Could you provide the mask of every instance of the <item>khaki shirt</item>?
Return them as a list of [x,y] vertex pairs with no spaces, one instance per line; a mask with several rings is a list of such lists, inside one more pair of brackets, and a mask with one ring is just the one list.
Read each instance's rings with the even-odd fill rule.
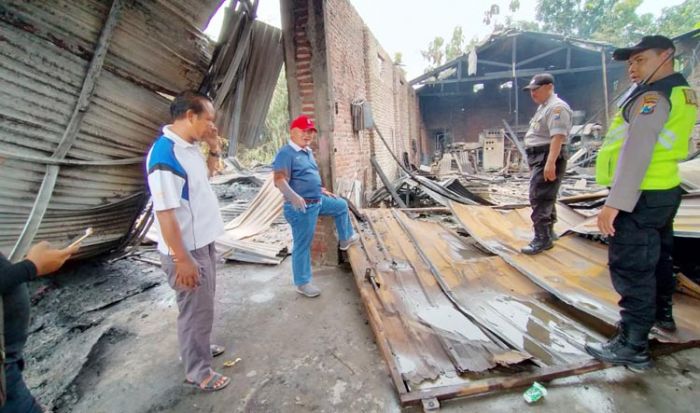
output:
[[530,122],[529,130],[526,134],[524,142],[527,148],[549,145],[553,136],[561,134],[567,137],[572,127],[572,112],[568,104],[553,93],[548,100],[539,106],[535,114]]

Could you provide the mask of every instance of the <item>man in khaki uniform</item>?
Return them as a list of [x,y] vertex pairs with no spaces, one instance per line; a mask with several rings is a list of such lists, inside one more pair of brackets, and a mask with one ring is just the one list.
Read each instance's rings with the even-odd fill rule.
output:
[[566,160],[563,148],[572,126],[572,113],[569,105],[554,93],[554,79],[552,75],[545,73],[535,75],[530,82],[524,89],[530,92],[531,97],[539,106],[530,123],[529,129],[525,137],[525,143],[531,175],[529,191],[529,197],[532,210],[531,218],[533,222],[535,236],[528,246],[520,251],[531,256],[553,247],[553,226],[556,221],[556,212],[555,205],[557,195],[566,166]]

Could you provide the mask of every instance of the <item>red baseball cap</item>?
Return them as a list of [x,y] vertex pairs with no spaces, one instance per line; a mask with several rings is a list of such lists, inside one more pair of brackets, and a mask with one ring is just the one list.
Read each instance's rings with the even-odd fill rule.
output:
[[296,128],[300,129],[303,131],[312,130],[318,132],[312,120],[308,116],[304,115],[300,115],[292,121],[290,126],[290,130]]

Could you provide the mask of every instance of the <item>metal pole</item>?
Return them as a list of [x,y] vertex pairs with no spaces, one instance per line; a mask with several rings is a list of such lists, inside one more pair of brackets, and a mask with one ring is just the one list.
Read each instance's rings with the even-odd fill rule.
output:
[[[515,98],[515,118],[514,116],[515,124],[515,133],[517,133],[519,126],[519,92],[517,78],[516,74],[517,46],[517,38],[516,36],[513,37],[512,54],[512,65],[513,91]],[[517,135],[513,137],[517,140]]]
[[607,130],[609,123],[609,104],[608,89],[607,70],[605,50],[604,48],[601,52],[601,65],[602,69],[603,91],[604,113],[605,124],[604,125],[604,130]]

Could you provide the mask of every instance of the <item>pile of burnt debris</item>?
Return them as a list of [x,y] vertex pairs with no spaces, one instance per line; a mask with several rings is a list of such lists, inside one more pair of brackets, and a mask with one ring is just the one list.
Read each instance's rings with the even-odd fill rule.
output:
[[[394,180],[389,180],[379,163],[372,159],[373,168],[382,181],[383,186],[370,194],[367,205],[372,208],[397,208],[425,216],[440,214],[452,215],[450,203],[487,206],[500,210],[529,209],[528,190],[531,178],[523,154],[513,142],[507,140],[508,134],[501,131],[502,135],[500,155],[495,163],[484,147],[484,143],[459,143],[446,146],[446,151],[435,155],[430,165],[413,166],[406,155],[400,165],[401,176]],[[600,139],[585,139],[579,141],[568,150],[568,164],[560,189],[557,207],[560,218],[568,221],[566,231],[574,232],[605,243],[595,224],[595,218],[606,199],[609,190],[596,184],[594,167]],[[682,203],[675,220],[674,233],[676,238],[674,259],[679,271],[700,283],[700,266],[693,252],[700,248],[700,150],[679,165],[684,193]]]

